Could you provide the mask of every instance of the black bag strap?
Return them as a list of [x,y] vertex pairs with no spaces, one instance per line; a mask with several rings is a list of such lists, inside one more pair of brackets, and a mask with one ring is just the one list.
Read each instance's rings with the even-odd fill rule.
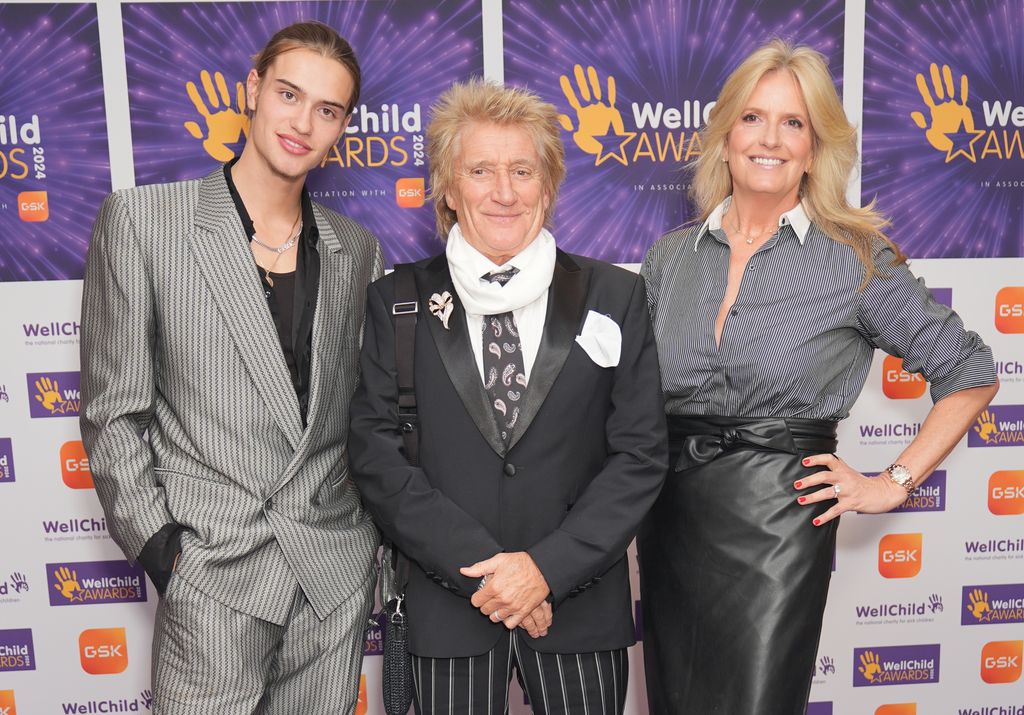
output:
[[[395,336],[395,357],[398,382],[398,413],[402,438],[408,462],[413,466],[419,466],[419,447],[418,418],[415,389],[415,332],[419,309],[419,303],[413,264],[396,264],[394,268],[395,284],[395,302],[392,308]],[[409,562],[398,550],[391,547],[396,591],[401,595],[408,580]]]
[[395,341],[395,357],[398,379],[398,411],[400,427],[408,461],[412,466],[418,466],[419,461],[418,420],[415,390],[415,334],[419,305],[415,282],[413,264],[396,264],[394,268],[395,280],[395,302],[392,309],[394,319]]

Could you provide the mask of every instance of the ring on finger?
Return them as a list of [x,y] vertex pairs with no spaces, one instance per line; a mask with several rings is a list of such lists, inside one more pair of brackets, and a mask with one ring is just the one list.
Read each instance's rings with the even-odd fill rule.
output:
[[838,499],[841,493],[841,489],[839,485],[834,483],[833,487],[835,498]]

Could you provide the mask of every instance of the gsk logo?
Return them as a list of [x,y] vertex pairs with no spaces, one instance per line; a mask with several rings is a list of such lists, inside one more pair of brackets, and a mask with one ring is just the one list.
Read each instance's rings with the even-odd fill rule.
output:
[[16,715],[16,707],[14,690],[0,690],[0,715]]
[[990,684],[1000,684],[1016,682],[1022,675],[1022,658],[1024,658],[1024,641],[1016,640],[1014,641],[995,641],[987,643],[983,646],[981,654],[980,674],[983,681]]
[[82,668],[85,672],[94,675],[122,673],[128,667],[128,657],[125,628],[116,628],[88,629],[81,632],[79,639],[80,659]]
[[66,486],[73,489],[94,489],[94,484],[88,458],[81,440],[64,442],[60,449],[60,456],[62,479]]
[[361,673],[360,678],[357,702],[354,715],[365,715],[368,711],[368,701],[366,679],[366,675]]
[[917,715],[916,703],[902,703],[900,704],[885,704],[878,707],[875,711],[875,715]]
[[879,543],[878,550],[878,571],[884,578],[908,578],[916,576],[921,571],[922,561],[922,533],[907,533],[905,534],[890,534],[883,536]]
[[882,377],[883,394],[890,399],[915,399],[921,397],[927,389],[927,383],[920,374],[906,372],[903,368],[903,359],[889,355],[883,360]]
[[397,179],[395,186],[396,204],[402,208],[418,208],[423,206],[425,202],[425,185],[423,177],[407,177]]
[[47,221],[49,217],[48,199],[46,191],[27,191],[18,193],[17,201],[19,217],[23,222],[40,222]]
[[995,305],[995,327],[1000,332],[1009,334],[1024,333],[1024,287],[1015,286],[1001,288],[996,296]]
[[1009,470],[1007,471],[997,471],[990,476],[988,483],[988,507],[990,512],[995,515],[1015,515],[1024,514],[1024,471],[1018,470]]

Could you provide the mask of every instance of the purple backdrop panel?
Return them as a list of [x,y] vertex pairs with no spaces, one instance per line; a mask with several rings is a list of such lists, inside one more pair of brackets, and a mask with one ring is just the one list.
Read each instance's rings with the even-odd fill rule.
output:
[[81,279],[91,226],[103,197],[110,189],[110,173],[96,9],[95,4],[36,4],[0,3],[0,132],[0,281]]
[[[844,3],[838,0],[799,0],[781,4],[752,0],[652,0],[643,3],[627,0],[582,1],[504,0],[505,81],[533,89],[564,113],[568,174],[559,199],[555,232],[562,249],[616,262],[639,262],[659,235],[693,217],[684,195],[690,182],[684,166],[700,154],[699,130],[726,77],[756,46],[776,36],[812,46],[825,54],[837,79],[841,76]],[[580,109],[574,108],[563,85],[574,95]],[[615,98],[610,106],[610,78],[614,78]],[[573,70],[577,64],[583,69],[580,79]],[[592,80],[587,67],[595,68]]]
[[[362,223],[379,237],[389,264],[417,259],[440,252],[442,246],[435,238],[433,208],[423,202],[423,183],[427,176],[423,141],[429,106],[452,81],[482,74],[482,30],[479,0],[361,2],[336,0],[332,2],[132,3],[122,6],[136,178],[138,185],[200,177],[241,151],[248,126],[237,89],[251,66],[251,58],[277,29],[303,19],[316,19],[331,25],[352,43],[363,70],[362,94],[348,131],[322,167],[312,172],[307,184],[314,199]],[[193,102],[186,87],[194,82],[203,107]],[[202,72],[212,77],[213,97],[204,90]],[[226,95],[218,90],[217,72],[223,76]]]
[[865,45],[862,195],[865,202],[877,196],[880,210],[893,218],[892,236],[911,257],[1004,257],[1024,255],[1024,96],[1024,39],[1011,29],[1024,23],[1024,0],[939,0],[912,6],[891,0],[867,0]]

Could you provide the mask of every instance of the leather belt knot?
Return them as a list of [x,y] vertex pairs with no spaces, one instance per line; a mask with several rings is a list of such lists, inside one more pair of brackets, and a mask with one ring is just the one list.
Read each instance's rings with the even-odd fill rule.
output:
[[797,448],[789,428],[784,419],[767,419],[753,421],[746,424],[716,428],[710,425],[704,425],[715,429],[715,433],[691,434],[684,437],[680,454],[674,466],[674,471],[683,471],[712,461],[724,453],[742,449],[784,452],[796,455]]

